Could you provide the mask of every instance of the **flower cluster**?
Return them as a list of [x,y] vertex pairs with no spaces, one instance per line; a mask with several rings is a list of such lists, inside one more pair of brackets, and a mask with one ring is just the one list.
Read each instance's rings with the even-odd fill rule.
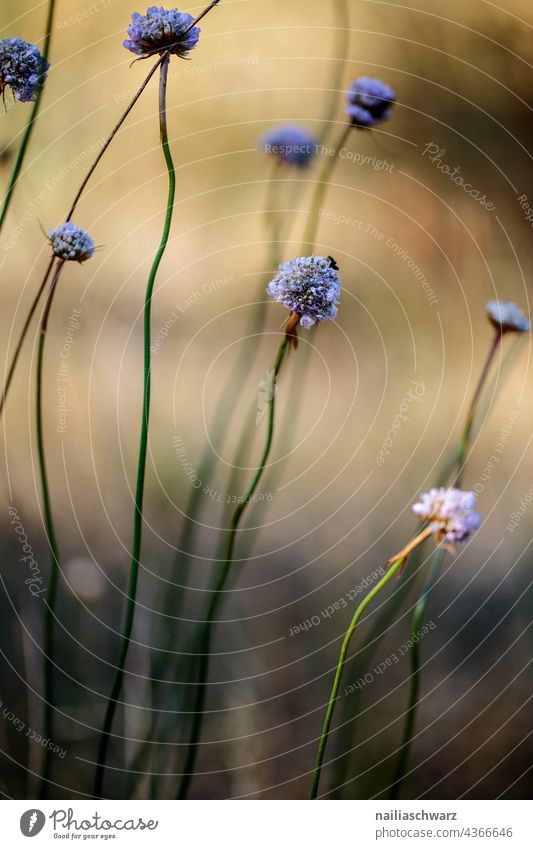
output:
[[49,238],[54,255],[63,260],[67,260],[76,261],[81,263],[92,257],[95,251],[95,246],[93,240],[86,231],[70,222],[66,222],[56,229],[49,232]]
[[392,88],[379,80],[368,77],[361,77],[354,81],[348,93],[346,111],[353,125],[362,128],[370,128],[388,119],[391,114],[396,95]]
[[304,168],[309,165],[316,153],[318,142],[311,133],[296,125],[281,125],[274,128],[263,137],[260,143],[261,149],[267,154],[276,157],[278,162],[283,165],[294,166],[298,168]]
[[300,322],[303,327],[308,329],[317,322],[336,317],[341,285],[337,265],[331,257],[312,256],[310,257],[296,257],[280,265],[277,276],[271,281],[267,288],[267,293],[278,302],[289,308],[291,312],[300,316]]
[[0,40],[0,94],[4,93],[6,86],[11,88],[16,99],[21,102],[34,101],[40,80],[43,84],[50,66],[41,54],[37,46],[17,37]]
[[453,488],[434,488],[420,496],[420,501],[413,506],[413,511],[423,519],[429,522],[429,527],[440,539],[444,538],[450,542],[460,543],[465,542],[472,533],[480,527],[480,517],[474,510],[476,496],[474,492],[467,492]]
[[132,21],[127,30],[129,38],[123,42],[124,47],[139,56],[146,57],[153,54],[167,52],[185,58],[198,42],[200,34],[200,28],[191,26],[195,18],[187,13],[181,13],[176,8],[167,10],[162,7],[151,6],[147,10],[146,14],[142,15],[136,12],[132,14]]
[[520,308],[514,302],[496,301],[490,301],[486,307],[488,317],[494,327],[502,333],[509,332],[514,332],[521,333],[530,331],[531,327],[529,321]]

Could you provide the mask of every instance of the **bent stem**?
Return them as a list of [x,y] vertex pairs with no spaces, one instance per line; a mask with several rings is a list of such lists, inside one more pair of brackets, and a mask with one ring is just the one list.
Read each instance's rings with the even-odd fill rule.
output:
[[151,373],[151,309],[152,297],[156,276],[169,239],[174,204],[176,183],[175,170],[169,145],[166,109],[166,99],[168,70],[170,54],[164,53],[160,61],[159,114],[161,143],[168,172],[168,199],[162,237],[149,275],[145,297],[144,316],[144,383],[139,455],[137,474],[132,551],[126,610],[119,652],[112,689],[107,705],[99,747],[94,796],[100,797],[102,793],[110,735],[123,682],[125,665],[131,639],[135,610],[142,537],[144,487],[145,479],[150,407]]
[[312,800],[317,798],[322,766],[330,728],[348,651],[351,639],[358,623],[365,609],[391,579],[405,565],[405,556],[399,556],[392,564],[384,576],[362,601],[357,608],[344,638],[337,666],[331,693],[319,743],[310,797]]
[[268,402],[269,408],[267,431],[264,449],[259,465],[244,499],[235,509],[226,538],[223,560],[216,583],[212,591],[199,641],[200,662],[195,697],[193,718],[182,778],[178,791],[177,798],[182,799],[186,798],[193,777],[203,720],[206,692],[212,631],[219,606],[223,598],[223,592],[231,569],[237,532],[243,515],[255,492],[265,469],[270,453],[273,439],[275,415],[275,387],[284,359],[291,345],[291,337],[285,335],[277,353],[273,369],[271,397]]
[[[421,661],[419,644],[415,640],[410,655],[411,674],[408,705],[405,717],[402,739],[390,794],[391,799],[399,798],[400,789],[408,766],[416,721],[420,683],[420,669]],[[501,343],[503,335],[500,330],[496,329],[492,342],[469,408],[456,461],[456,474],[452,485],[460,489],[466,465],[466,461],[472,438],[473,428],[480,400],[495,356]],[[414,611],[411,627],[411,637],[417,635],[422,625],[429,599],[440,575],[445,554],[444,550],[438,550],[435,554],[430,572]]]
[[[54,682],[53,639],[55,610],[59,580],[59,552],[53,519],[45,456],[43,426],[43,370],[45,342],[50,312],[58,281],[65,262],[58,259],[41,319],[38,347],[36,395],[36,427],[39,469],[40,473],[44,520],[51,560],[49,583],[46,599],[46,606],[44,620],[44,645],[43,649],[44,659],[45,702],[44,713],[44,739],[53,739],[53,714],[55,701]],[[41,783],[40,798],[46,797],[52,762],[50,748],[44,750],[44,762]]]
[[40,77],[32,110],[22,140],[17,156],[0,213],[0,233],[6,219],[17,181],[20,175],[33,131],[39,114],[44,86],[43,77],[50,52],[51,40],[56,0],[49,0],[45,31],[45,36],[42,54],[43,59],[40,71]]

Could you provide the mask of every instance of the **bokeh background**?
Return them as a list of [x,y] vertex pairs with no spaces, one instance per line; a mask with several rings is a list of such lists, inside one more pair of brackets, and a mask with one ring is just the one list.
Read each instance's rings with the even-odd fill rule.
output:
[[[316,251],[337,258],[344,287],[338,319],[307,335],[287,364],[278,392],[278,425],[271,463],[240,536],[232,585],[216,629],[204,734],[193,797],[305,798],[340,642],[353,612],[338,602],[404,545],[416,527],[410,507],[456,444],[492,335],[483,309],[490,298],[513,299],[528,313],[533,234],[519,197],[533,199],[531,7],[524,1],[425,4],[350,0],[348,34],[336,3],[224,0],[203,23],[201,42],[188,62],[172,61],[168,122],[179,181],[172,235],[158,278],[153,305],[153,338],[175,317],[153,358],[153,406],[138,616],[111,753],[108,796],[173,798],[178,781],[190,717],[187,650],[214,576],[232,496],[243,493],[264,438],[264,420],[246,451],[237,452],[242,430],[270,368],[284,316],[280,305],[269,303],[264,331],[247,342],[253,311],[274,271],[265,208],[278,210],[281,220],[279,254],[285,259],[300,253],[303,229],[324,154],[306,172],[278,171],[257,148],[260,136],[278,122],[297,121],[331,146],[342,130],[344,93],[354,76],[382,77],[399,95],[393,119],[372,133],[353,131],[324,202]],[[167,179],[158,140],[156,82],[146,92],[104,158],[77,212],[76,223],[89,230],[101,249],[87,265],[66,268],[53,309],[46,361],[46,443],[63,572],[56,650],[59,698],[54,737],[67,754],[54,760],[54,798],[90,795],[98,735],[118,647],[129,561],[142,385],[142,308],[147,275],[161,231]],[[531,350],[529,337],[506,340],[493,372],[463,484],[478,491],[482,528],[461,551],[449,556],[428,610],[420,710],[411,768],[402,791],[406,798],[519,798],[527,795],[531,777],[531,494]],[[8,358],[50,254],[42,232],[60,223],[91,161],[148,69],[120,46],[133,6],[128,0],[59,0],[43,110],[0,244],[2,356]],[[31,597],[8,509],[15,506],[44,574],[49,567],[37,475],[34,417],[35,327],[30,335],[2,424],[0,677],[2,706],[37,731],[42,725],[42,599]],[[430,550],[389,594],[403,593],[366,668],[359,653],[385,602],[375,605],[354,641],[344,685],[370,674],[364,686],[339,699],[321,790],[328,798],[387,797],[407,701],[409,664],[404,653],[412,609],[429,567]],[[2,714],[0,790],[8,797],[35,795],[40,748]],[[47,4],[14,0],[0,9],[1,35],[41,41]],[[29,107],[19,103],[0,116],[0,178],[5,185]],[[178,552],[195,474],[199,477],[208,445],[213,459],[185,553]],[[428,144],[489,203],[490,209],[468,194],[428,157]],[[420,387],[383,463],[376,459],[412,387]],[[222,422],[219,405],[235,379],[240,390]],[[66,342],[69,353],[65,384],[57,379]],[[371,671],[395,654],[399,657],[382,676]],[[295,634],[295,627],[311,618],[314,626]]]

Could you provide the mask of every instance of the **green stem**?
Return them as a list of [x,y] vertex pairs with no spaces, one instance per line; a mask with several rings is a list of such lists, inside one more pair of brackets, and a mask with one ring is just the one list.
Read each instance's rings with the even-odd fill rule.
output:
[[40,78],[30,117],[23,136],[0,213],[0,233],[6,219],[16,184],[20,175],[29,143],[39,114],[44,86],[43,75],[50,52],[54,13],[56,0],[49,0],[44,43],[42,54],[43,60],[40,71]]
[[248,490],[242,502],[237,505],[227,534],[223,559],[215,586],[212,591],[199,642],[199,650],[201,655],[191,729],[182,778],[176,798],[182,799],[186,798],[194,772],[203,719],[207,684],[212,629],[215,622],[218,608],[223,598],[223,591],[231,569],[237,532],[243,515],[255,492],[265,469],[270,453],[273,439],[275,415],[275,390],[282,364],[291,344],[290,338],[285,336],[278,350],[273,369],[266,440],[261,460]]
[[459,455],[457,461],[457,473],[454,486],[459,488],[464,474],[465,462],[471,440],[473,427],[479,403],[492,363],[501,343],[503,336],[500,330],[496,330],[483,368],[475,391],[473,396],[467,417],[460,445]]
[[[77,192],[66,216],[65,220],[70,222],[85,189],[101,160],[128,116],[131,112],[157,70],[161,64],[163,58],[161,55],[152,67],[126,109],[108,136],[81,184]],[[45,278],[35,297],[19,338],[13,359],[8,372],[0,402],[0,418],[2,414],[4,405],[15,370],[19,356],[33,316],[45,287],[54,259],[52,258]],[[221,1],[213,0],[191,23],[182,35],[184,35],[213,8]],[[51,22],[53,15],[54,1],[49,8],[49,17],[50,25],[47,29],[51,35]],[[4,208],[0,222],[0,228],[8,209]],[[32,117],[28,128],[30,132],[36,117]],[[9,204],[12,188],[5,202]],[[46,55],[49,45],[49,38],[48,46],[44,46]],[[38,100],[33,108],[38,107]],[[27,146],[29,136],[25,141]],[[12,179],[13,186],[16,181]]]
[[168,70],[170,54],[166,53],[161,57],[160,69],[159,114],[161,143],[168,172],[168,198],[162,238],[149,275],[145,299],[144,316],[144,385],[139,454],[135,500],[133,540],[127,603],[121,641],[114,680],[107,706],[99,747],[94,796],[101,798],[111,731],[123,682],[125,665],[131,639],[135,610],[142,537],[144,491],[150,407],[151,371],[151,309],[153,290],[158,270],[168,243],[172,219],[176,185],[175,171],[168,140],[166,101]]
[[[416,722],[420,684],[420,667],[421,661],[419,643],[415,641],[410,654],[411,673],[408,705],[405,717],[402,739],[390,795],[391,800],[399,798],[400,789],[407,770]],[[479,404],[490,370],[492,363],[502,341],[502,334],[500,330],[496,330],[484,365],[469,408],[456,461],[456,473],[453,486],[460,488],[465,470],[466,460],[471,442],[474,424]],[[423,623],[427,606],[433,590],[439,578],[445,554],[444,550],[438,550],[434,556],[430,573],[424,586],[414,612],[411,627],[412,636],[417,635]]]
[[[36,427],[39,469],[40,473],[44,520],[50,553],[50,573],[44,620],[44,676],[45,688],[44,711],[44,739],[53,739],[53,717],[55,701],[53,647],[54,620],[60,572],[59,559],[59,552],[53,519],[45,456],[43,425],[43,371],[45,342],[50,312],[58,281],[65,262],[58,259],[41,319],[37,360],[36,405]],[[40,798],[46,798],[52,763],[50,750],[46,748],[44,752],[44,763],[41,783]]]
[[302,251],[302,255],[314,251],[319,220],[319,215],[330,180],[341,149],[343,148],[347,141],[353,126],[348,122],[344,127],[336,145],[334,154],[327,154],[325,161],[319,176],[311,203],[303,238]]
[[319,744],[310,798],[315,799],[317,798],[322,766],[333,714],[339,690],[350,642],[357,625],[365,609],[381,590],[399,570],[405,562],[405,558],[401,557],[394,562],[383,577],[361,602],[356,610],[343,642],[337,667]]

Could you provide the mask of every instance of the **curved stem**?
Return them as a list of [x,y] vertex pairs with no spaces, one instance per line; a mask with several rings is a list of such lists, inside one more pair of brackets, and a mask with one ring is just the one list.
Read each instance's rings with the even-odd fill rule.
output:
[[0,213],[0,233],[6,219],[16,184],[20,175],[29,143],[39,114],[44,86],[43,77],[50,52],[51,40],[56,0],[49,0],[45,32],[44,44],[42,54],[43,59],[40,72],[40,78],[30,117],[23,136]]
[[405,560],[402,556],[394,562],[383,577],[361,602],[356,610],[342,644],[339,660],[337,666],[330,698],[327,709],[319,744],[310,798],[317,799],[318,790],[322,766],[335,705],[338,695],[341,680],[351,639],[357,625],[364,611],[369,604],[404,564]]
[[199,642],[199,651],[201,655],[194,707],[194,712],[182,779],[178,791],[177,798],[182,799],[186,797],[193,777],[204,713],[212,629],[215,622],[218,608],[223,598],[222,594],[231,568],[237,532],[243,515],[254,494],[262,476],[270,454],[273,439],[275,415],[275,395],[276,383],[286,354],[290,348],[291,340],[289,336],[285,336],[278,350],[273,368],[266,439],[262,457],[251,484],[242,502],[235,509],[226,538],[224,556],[215,586],[212,591]]
[[[390,794],[391,799],[399,798],[400,789],[408,766],[417,714],[420,683],[420,648],[416,640],[410,654],[411,675],[408,704],[396,768]],[[453,486],[460,488],[465,469],[467,456],[471,442],[474,424],[480,400],[495,356],[502,340],[501,330],[496,330],[484,365],[469,408],[456,461],[456,473]],[[435,554],[430,572],[414,611],[411,627],[411,635],[417,635],[422,625],[425,613],[432,591],[438,580],[444,559],[445,552],[439,549]]]
[[151,374],[151,307],[153,290],[158,270],[168,242],[172,218],[176,184],[175,171],[168,140],[166,101],[168,70],[170,55],[166,52],[162,57],[160,65],[159,113],[161,142],[168,173],[168,199],[162,237],[149,275],[145,298],[144,317],[144,374],[142,415],[135,501],[133,540],[127,603],[120,648],[112,687],[106,710],[99,748],[95,785],[95,796],[101,797],[110,736],[123,682],[125,665],[130,643],[134,619],[142,538],[144,488],[146,467],[150,406]]
[[[146,88],[155,73],[163,61],[163,56],[160,56],[151,69],[124,112],[107,138],[82,182],[67,213],[65,221],[71,220],[84,191],[97,167],[113,140]],[[0,402],[0,416],[1,416],[20,353],[32,319],[46,285],[47,275],[34,299],[17,344],[14,357],[10,367]],[[191,23],[183,35],[194,26],[213,8],[221,1],[213,0]],[[50,33],[53,13],[53,7],[51,13],[49,8]],[[13,190],[11,187],[6,203],[8,204]],[[7,208],[3,212],[0,227],[6,212]],[[52,259],[47,274],[49,274],[53,263]],[[29,131],[33,127],[33,123],[29,122]],[[35,122],[35,115],[31,120]],[[40,98],[40,91],[37,97]],[[38,109],[38,100],[36,104]]]
[[303,238],[302,253],[313,252],[315,244],[319,218],[319,213],[336,163],[340,152],[347,140],[352,129],[352,125],[348,122],[343,128],[342,132],[335,147],[335,153],[331,155],[327,154],[326,158],[318,179],[307,220]]
[[[36,427],[39,469],[40,473],[44,520],[50,553],[50,573],[44,621],[44,677],[45,687],[44,710],[44,739],[53,739],[53,716],[55,700],[54,680],[53,645],[54,619],[59,579],[59,553],[53,518],[45,457],[43,426],[43,370],[45,341],[51,307],[59,278],[65,262],[58,259],[41,319],[37,360],[36,407]],[[47,747],[44,752],[44,762],[40,798],[45,798],[51,770],[51,752]]]

